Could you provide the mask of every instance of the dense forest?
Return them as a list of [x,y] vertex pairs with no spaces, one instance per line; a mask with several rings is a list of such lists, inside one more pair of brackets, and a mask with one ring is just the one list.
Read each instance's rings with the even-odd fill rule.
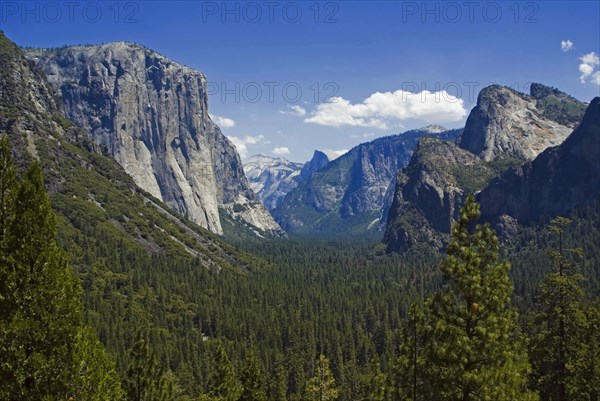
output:
[[186,253],[151,252],[87,222],[84,214],[69,219],[55,215],[50,206],[61,208],[62,197],[47,197],[39,164],[35,162],[23,173],[14,167],[7,138],[3,138],[0,156],[0,356],[0,398],[8,400],[351,400],[598,400],[600,396],[600,307],[597,296],[600,282],[600,202],[574,212],[570,217],[554,219],[543,226],[525,228],[509,243],[501,244],[491,229],[476,224],[479,206],[469,197],[452,232],[452,239],[444,255],[420,247],[402,255],[386,254],[381,243],[311,241],[298,239],[260,240],[228,238],[232,253],[246,255],[247,265],[208,268],[200,258]]

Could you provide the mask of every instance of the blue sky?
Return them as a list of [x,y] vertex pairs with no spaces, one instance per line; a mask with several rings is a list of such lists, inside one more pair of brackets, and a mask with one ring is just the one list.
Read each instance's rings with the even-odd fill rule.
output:
[[209,83],[209,110],[226,135],[234,140],[241,154],[278,154],[295,161],[306,161],[315,149],[344,150],[371,139],[435,123],[451,128],[462,126],[482,86],[495,82],[527,92],[529,82],[539,82],[556,87],[584,101],[600,95],[600,61],[600,1],[517,1],[441,2],[402,1],[267,1],[263,2],[179,1],[42,1],[28,2],[1,0],[0,5],[0,28],[20,46],[51,47],[72,44],[92,44],[122,40],[140,43],[176,61],[204,72]]

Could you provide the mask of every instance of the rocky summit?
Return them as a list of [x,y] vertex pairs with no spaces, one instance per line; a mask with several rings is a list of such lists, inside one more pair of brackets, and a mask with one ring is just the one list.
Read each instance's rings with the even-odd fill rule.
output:
[[547,148],[558,145],[570,134],[575,123],[581,120],[585,108],[584,104],[560,92],[539,84],[533,84],[530,89],[535,97],[522,94],[507,87],[492,85],[482,89],[478,97],[477,104],[468,117],[459,146],[489,161],[502,157],[512,157],[530,161]]
[[408,166],[399,173],[396,180],[394,197],[390,209],[384,238],[388,251],[402,251],[420,243],[429,245],[440,250],[447,241],[452,223],[456,221],[459,210],[469,192],[480,189],[493,174],[492,169],[480,158],[450,142],[432,138],[423,138],[419,142]]
[[95,143],[103,146],[134,180],[138,186],[200,225],[216,233],[223,233],[219,213],[220,208],[245,221],[261,231],[280,235],[281,230],[250,188],[243,171],[242,163],[233,145],[212,121],[208,113],[206,78],[202,73],[184,66],[140,45],[124,42],[116,42],[97,46],[75,46],[52,50],[29,50],[26,56],[41,68],[61,95],[67,117],[90,133]]
[[569,137],[559,146],[548,149],[531,162],[510,170],[495,179],[477,196],[481,204],[482,220],[494,222],[496,227],[504,231],[514,228],[514,223],[525,224],[538,223],[558,215],[564,215],[575,208],[592,202],[600,196],[600,97],[596,97],[591,102],[581,123]]

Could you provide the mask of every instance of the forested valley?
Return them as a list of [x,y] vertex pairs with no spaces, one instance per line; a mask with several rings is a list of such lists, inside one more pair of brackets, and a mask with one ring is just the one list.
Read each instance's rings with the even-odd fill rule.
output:
[[2,143],[0,182],[2,268],[1,399],[182,400],[340,400],[527,399],[598,399],[600,380],[600,311],[598,301],[600,203],[544,225],[523,230],[510,244],[500,245],[492,230],[474,225],[479,208],[472,198],[465,204],[445,256],[423,248],[402,255],[386,254],[378,243],[292,239],[243,241],[231,239],[233,253],[253,253],[255,262],[243,268],[206,268],[195,257],[148,252],[78,220],[77,228],[51,210],[37,162],[18,180],[5,136]]

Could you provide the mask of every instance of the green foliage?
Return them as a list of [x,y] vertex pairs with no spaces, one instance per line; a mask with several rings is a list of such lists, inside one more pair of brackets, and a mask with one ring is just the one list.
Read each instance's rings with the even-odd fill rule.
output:
[[[82,324],[80,288],[63,251],[58,248],[54,240],[55,230],[55,219],[44,186],[39,164],[34,161],[19,184],[16,180],[7,137],[3,136],[0,145],[0,304],[0,399],[21,400],[59,400],[79,395],[78,399],[88,400],[119,400],[122,393],[111,362],[93,336]],[[90,385],[96,386],[94,395],[86,391]]]
[[309,401],[332,401],[337,399],[339,395],[339,391],[332,373],[329,366],[329,361],[325,356],[321,354],[316,362],[313,377],[307,382],[306,391],[306,399]]
[[87,326],[82,326],[77,333],[75,351],[75,367],[80,376],[80,380],[75,385],[72,389],[73,398],[77,400],[88,401],[116,401],[125,399],[125,394],[122,389],[114,360],[108,355],[93,329]]
[[586,395],[590,401],[596,401],[600,400],[600,300],[597,300],[593,305],[589,305],[584,309],[586,324],[584,330],[579,336],[585,340],[579,345],[586,348],[581,360],[576,361],[581,374],[576,381],[576,385],[582,395]]
[[265,389],[264,375],[261,366],[252,348],[246,359],[246,363],[241,372],[240,379],[243,389],[239,401],[266,401],[267,397]]
[[[243,388],[238,379],[234,368],[230,361],[223,345],[219,343],[216,349],[216,353],[213,366],[208,379],[208,394],[212,400],[227,401],[239,401]],[[246,379],[250,379],[248,376]]]
[[549,231],[558,236],[558,250],[550,252],[554,270],[543,281],[540,286],[540,299],[535,320],[537,331],[533,339],[532,360],[535,368],[534,383],[543,399],[551,401],[589,400],[589,390],[585,377],[589,369],[593,369],[594,357],[586,358],[587,349],[586,342],[594,338],[583,337],[587,332],[588,321],[584,312],[583,301],[584,292],[579,284],[583,279],[577,268],[577,259],[580,259],[581,251],[577,249],[563,249],[562,236],[564,227],[572,222],[568,219],[559,217],[550,222]]
[[381,365],[379,357],[374,356],[369,363],[367,367],[366,372],[363,376],[362,379],[364,390],[364,399],[371,401],[385,401],[388,394],[388,382],[387,375],[381,371]]
[[534,83],[532,86],[532,95],[537,101],[536,106],[543,116],[566,126],[573,127],[577,125],[582,119],[587,105],[568,95],[554,88]]
[[427,366],[425,356],[425,348],[428,343],[426,322],[424,312],[420,306],[413,304],[410,309],[408,318],[402,329],[401,336],[401,343],[398,357],[392,366],[391,385],[391,391],[394,400],[403,401],[409,401],[426,400],[430,389],[427,382],[426,372]]
[[481,166],[480,164],[461,165],[454,165],[451,169],[451,174],[455,179],[458,186],[460,188],[467,193],[472,193],[483,189],[485,186],[495,175],[493,171],[485,167],[482,162]]
[[535,395],[526,389],[527,375],[530,370],[524,343],[517,329],[517,313],[509,306],[512,288],[509,276],[509,263],[498,260],[499,242],[492,230],[485,226],[478,225],[472,233],[472,224],[479,216],[479,206],[470,195],[461,211],[459,219],[452,229],[452,235],[447,254],[440,267],[445,279],[445,286],[429,301],[431,334],[426,357],[430,363],[428,375],[432,390],[431,400],[485,400],[508,401],[536,399]]
[[157,358],[154,352],[151,351],[147,340],[143,338],[141,331],[138,331],[135,342],[129,353],[129,365],[127,371],[127,391],[129,401],[167,401],[171,399],[172,389],[172,384],[166,381],[163,369],[159,368]]

